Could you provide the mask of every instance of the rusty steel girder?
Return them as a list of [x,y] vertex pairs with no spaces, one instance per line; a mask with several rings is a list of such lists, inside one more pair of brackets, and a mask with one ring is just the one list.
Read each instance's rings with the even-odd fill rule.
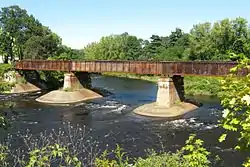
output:
[[[95,72],[99,73],[106,72],[118,72],[140,74],[144,74],[167,75],[188,75],[211,76],[224,76],[228,74],[231,68],[238,64],[235,62],[224,62],[202,61],[182,61],[184,62],[178,61],[108,61],[104,60],[90,61],[81,61],[59,60],[23,60],[15,62],[15,69],[20,70],[37,70],[52,71],[56,71],[77,72],[75,71],[84,72]],[[240,71],[239,75],[245,75],[249,73],[249,70],[245,70],[241,72]]]

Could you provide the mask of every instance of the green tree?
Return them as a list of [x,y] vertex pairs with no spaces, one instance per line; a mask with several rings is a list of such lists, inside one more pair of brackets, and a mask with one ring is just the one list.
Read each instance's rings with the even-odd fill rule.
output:
[[2,32],[0,35],[0,45],[2,54],[5,56],[5,63],[9,60],[13,61],[17,56],[19,59],[26,58],[42,58],[46,59],[49,56],[53,55],[57,50],[59,45],[61,45],[61,39],[54,33],[48,28],[44,26],[33,16],[28,14],[26,10],[19,7],[20,6],[15,5],[13,6],[5,7],[0,10],[0,28]]
[[160,50],[160,52],[155,59],[158,60],[176,61],[183,59],[183,55],[185,48],[181,46],[173,46],[171,47],[170,47],[166,49],[167,48],[162,48],[162,50]]
[[211,30],[212,28],[211,23],[207,22],[206,23],[194,25],[195,26],[191,29],[190,36],[190,48],[189,59],[192,60],[211,60],[216,53],[216,50],[212,41],[211,34]]
[[95,42],[88,44],[84,49],[84,51],[85,59],[89,60],[102,59],[101,54],[100,48],[100,44],[96,42]]
[[141,55],[137,58],[140,60],[151,60],[152,58],[151,53],[150,44],[149,40],[143,40],[141,43],[142,48]]
[[41,36],[33,36],[28,39],[25,43],[23,47],[23,54],[25,59],[46,59],[51,56],[53,56],[57,53],[58,49],[58,48],[61,44],[61,40],[59,36],[54,33],[50,32],[50,30],[47,32],[43,34],[45,35]]
[[107,37],[102,37],[100,41],[98,42],[92,43],[85,47],[84,49],[85,59],[94,60],[102,60],[100,59],[107,60],[137,60],[141,54],[142,49],[141,44],[142,40],[137,38],[137,37],[130,35],[127,33],[122,33],[124,34],[105,36]]
[[229,51],[233,52],[237,54],[242,53],[247,53],[244,49],[244,44],[247,43],[247,39],[249,38],[248,33],[248,29],[247,20],[242,18],[237,18],[233,20],[226,19],[219,21],[215,23],[212,29],[212,39],[214,42],[214,46],[216,46],[216,49],[220,55],[219,57],[223,57],[219,59],[227,59],[229,58],[227,53]]
[[160,52],[162,48],[162,40],[160,36],[156,35],[152,35],[150,38],[151,41],[150,42],[148,48],[151,55],[149,56],[153,59],[155,59],[155,58]]
[[41,34],[42,30],[41,27],[41,23],[37,20],[31,15],[28,14],[26,10],[22,9],[19,6],[15,5],[9,7],[5,7],[0,10],[0,27],[2,30],[0,41],[2,50],[6,53],[6,61],[8,58],[13,61],[15,57],[23,58],[22,57],[23,49],[23,45],[31,36]]
[[171,61],[175,60],[179,60],[184,59],[185,53],[184,51],[189,48],[189,35],[184,33],[181,29],[177,28],[176,29],[176,30],[171,32],[171,34],[170,35],[165,37],[161,37],[162,41],[161,47],[159,47],[158,52],[158,53],[155,59],[158,60],[171,60]]
[[246,45],[249,41],[249,34],[248,21],[246,19],[239,17],[232,21],[232,25],[235,38],[234,42],[231,49],[234,53],[238,54],[242,53],[247,54],[247,51],[245,49],[245,43]]
[[248,23],[246,19],[240,17],[235,19],[229,20],[231,19],[224,19],[220,21],[215,22],[213,26],[209,22],[201,24],[194,25],[194,26],[190,33],[190,48],[188,57],[192,60],[229,60],[230,58],[228,55],[229,52],[233,52],[238,54],[243,53],[249,55],[250,51],[249,42],[249,32]]
[[171,33],[169,36],[169,46],[175,46],[178,40],[183,37],[184,33],[183,32],[180,28],[176,28],[176,30],[172,32]]

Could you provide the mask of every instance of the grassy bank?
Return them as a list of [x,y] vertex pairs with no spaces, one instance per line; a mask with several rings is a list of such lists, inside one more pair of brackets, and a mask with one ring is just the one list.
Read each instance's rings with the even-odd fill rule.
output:
[[[217,95],[220,90],[220,85],[219,80],[222,78],[216,77],[207,77],[189,76],[184,77],[185,94],[188,95],[200,95],[217,96]],[[159,78],[159,76],[149,75],[142,75],[123,73],[113,73],[109,72],[107,73],[103,73],[103,75],[109,76],[113,76],[126,78],[139,79],[148,81],[153,82],[157,82],[157,81]]]

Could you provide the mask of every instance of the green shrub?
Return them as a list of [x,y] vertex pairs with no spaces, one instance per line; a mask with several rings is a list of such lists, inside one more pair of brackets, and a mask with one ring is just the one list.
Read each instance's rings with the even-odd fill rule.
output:
[[0,128],[2,128],[6,127],[7,122],[5,117],[2,115],[0,115]]
[[[8,152],[8,147],[1,144],[0,145],[0,165],[1,167],[5,167],[9,166],[9,163],[7,162]],[[1,120],[1,116],[0,118]],[[1,126],[1,122],[0,124]]]
[[[110,153],[109,154],[107,150],[98,158],[96,158],[95,165],[98,167],[131,167],[129,166],[138,167],[207,167],[212,163],[208,160],[208,156],[211,154],[203,147],[203,141],[195,138],[196,136],[192,134],[186,142],[186,145],[180,150],[175,153],[161,153],[157,154],[155,151],[151,151],[145,158],[139,157],[140,158],[134,160],[134,164],[129,164],[130,159],[125,155],[126,153],[117,145],[116,149]],[[111,155],[113,154],[115,158],[113,159],[109,159],[107,155]]]
[[15,84],[13,83],[4,82],[0,82],[0,92],[6,92],[10,91]]
[[0,76],[2,77],[5,75],[3,74],[14,69],[13,66],[14,65],[8,64],[0,64]]
[[195,139],[195,135],[191,135],[187,141],[186,140],[186,144],[182,149],[182,151],[186,154],[182,156],[188,163],[187,167],[207,167],[211,163],[208,159],[208,157],[210,154],[203,146],[202,148],[203,142],[203,141],[199,139]]
[[36,149],[31,151],[29,155],[30,155],[29,160],[26,164],[24,161],[24,165],[27,167],[42,167],[51,166],[51,161],[52,163],[53,159],[60,159],[60,163],[59,161],[57,165],[60,166],[68,166],[81,167],[81,163],[75,155],[70,155],[70,154],[69,150],[65,147],[62,147],[57,144],[53,145],[51,145],[44,147],[40,149]]
[[220,78],[216,77],[207,77],[189,76],[185,76],[184,78],[184,82],[185,94],[190,95],[208,95],[217,96],[220,91]]
[[126,152],[124,152],[122,148],[118,145],[117,145],[116,149],[111,152],[110,154],[114,154],[115,158],[115,159],[112,160],[108,159],[108,156],[109,154],[107,150],[104,151],[102,155],[98,158],[96,158],[95,163],[96,167],[128,167],[129,165],[129,160],[127,156],[126,155],[125,156]]
[[148,157],[144,159],[142,158],[138,158],[136,161],[134,166],[137,167],[172,167],[184,167],[188,166],[188,163],[182,158],[182,154],[181,152],[173,153],[168,153],[158,154],[154,152],[153,152],[147,156]]
[[14,85],[13,83],[8,83],[4,81],[3,80],[4,74],[9,71],[12,70],[13,70],[13,65],[9,64],[0,64],[0,92],[3,92],[10,91]]

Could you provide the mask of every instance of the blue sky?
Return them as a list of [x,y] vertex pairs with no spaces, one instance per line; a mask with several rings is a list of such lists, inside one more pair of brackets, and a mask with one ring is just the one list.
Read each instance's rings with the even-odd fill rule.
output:
[[177,27],[182,28],[185,32],[189,32],[193,25],[207,21],[213,22],[225,18],[235,18],[240,16],[250,20],[250,0],[1,0],[0,7],[5,7],[11,5],[18,5],[22,8],[26,9],[28,13],[32,14],[45,25],[48,26],[63,39],[63,44],[67,45],[74,48],[82,48],[88,43],[99,40],[103,36],[127,32],[147,40],[152,34],[157,34],[163,36],[167,35]]

